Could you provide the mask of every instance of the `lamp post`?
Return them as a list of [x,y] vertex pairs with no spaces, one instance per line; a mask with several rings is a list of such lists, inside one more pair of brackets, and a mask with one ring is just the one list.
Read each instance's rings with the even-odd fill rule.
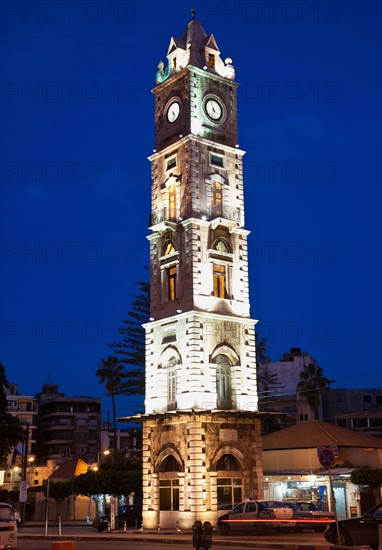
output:
[[27,460],[27,474],[26,478],[28,483],[28,487],[32,485],[32,482],[31,477],[33,473],[34,469],[33,470],[33,465],[35,458],[34,456],[29,456]]

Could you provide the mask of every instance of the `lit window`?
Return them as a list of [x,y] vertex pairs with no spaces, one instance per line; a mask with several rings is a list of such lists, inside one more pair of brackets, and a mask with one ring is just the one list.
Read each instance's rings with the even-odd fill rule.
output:
[[221,265],[214,264],[213,269],[213,296],[220,298],[226,298],[226,294],[225,285],[226,279],[225,266]]
[[177,163],[176,158],[176,156],[172,156],[174,157],[169,158],[166,163],[166,170],[172,169],[172,168],[176,167]]
[[208,57],[208,66],[212,68],[215,68],[215,58],[214,54],[210,54],[209,52]]
[[169,220],[174,220],[176,217],[176,188],[175,184],[172,184],[169,189]]
[[164,249],[164,256],[169,255],[175,252],[175,248],[172,242],[170,241],[168,241],[165,246]]
[[227,253],[229,252],[228,248],[226,244],[223,240],[220,240],[216,243],[215,248],[216,250],[223,253]]
[[223,157],[213,154],[211,154],[210,161],[211,165],[217,166],[219,167],[223,167]]
[[211,206],[212,214],[219,216],[222,214],[222,185],[219,181],[213,180],[211,184]]
[[168,300],[173,302],[176,298],[176,288],[177,268],[175,267],[170,267],[168,270]]

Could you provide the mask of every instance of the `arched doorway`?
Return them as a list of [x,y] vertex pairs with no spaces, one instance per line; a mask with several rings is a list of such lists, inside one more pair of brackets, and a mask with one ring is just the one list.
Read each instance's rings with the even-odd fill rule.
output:
[[181,473],[184,472],[182,461],[176,450],[168,448],[163,451],[158,458],[156,471],[158,476],[159,504],[159,524],[161,528],[175,528],[179,518],[180,500],[180,492],[184,487],[180,487]]
[[231,509],[238,503],[242,501],[243,497],[243,475],[239,461],[233,454],[226,453],[222,455],[216,463],[217,477],[217,504],[218,510],[224,510]]
[[158,471],[159,473],[159,507],[160,511],[179,511],[179,479],[177,472],[182,472],[182,466],[173,455],[169,455],[161,463]]

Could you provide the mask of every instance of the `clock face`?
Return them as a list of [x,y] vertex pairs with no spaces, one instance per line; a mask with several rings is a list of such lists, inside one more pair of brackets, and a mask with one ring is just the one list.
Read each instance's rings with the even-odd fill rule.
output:
[[216,122],[217,121],[221,120],[223,115],[223,108],[220,102],[216,99],[208,99],[206,103],[205,104],[205,108],[206,112],[210,119],[211,119]]
[[178,102],[174,102],[172,103],[171,103],[167,110],[166,114],[168,122],[172,123],[176,121],[179,115],[180,111],[180,105]]

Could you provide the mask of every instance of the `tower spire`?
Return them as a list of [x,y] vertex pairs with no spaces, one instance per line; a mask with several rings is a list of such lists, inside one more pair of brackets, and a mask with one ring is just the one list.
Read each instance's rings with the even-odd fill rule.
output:
[[194,8],[191,9],[192,20],[195,20],[196,18],[196,9]]

